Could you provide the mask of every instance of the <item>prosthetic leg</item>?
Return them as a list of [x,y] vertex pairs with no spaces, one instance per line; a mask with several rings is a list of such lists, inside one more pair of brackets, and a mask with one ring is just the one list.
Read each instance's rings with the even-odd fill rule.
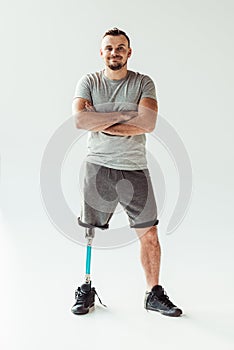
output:
[[92,248],[92,242],[95,235],[95,229],[93,228],[86,228],[85,231],[85,237],[87,240],[86,257],[86,269],[85,282],[89,284],[90,283],[91,285],[90,274],[91,256]]
[[82,287],[78,287],[76,291],[75,292],[75,296],[76,302],[73,306],[71,310],[74,314],[79,315],[80,315],[88,313],[94,309],[95,303],[95,296],[96,294],[99,300],[99,301],[102,305],[106,307],[101,301],[94,287],[91,288],[90,268],[91,264],[92,241],[95,235],[95,229],[93,228],[86,228],[85,231],[85,238],[87,239],[86,258],[86,266],[85,283],[80,286]]

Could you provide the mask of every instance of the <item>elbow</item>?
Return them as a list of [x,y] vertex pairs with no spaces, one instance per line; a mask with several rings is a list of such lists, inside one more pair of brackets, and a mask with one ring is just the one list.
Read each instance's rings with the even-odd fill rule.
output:
[[155,129],[155,123],[156,125],[155,121],[152,121],[149,123],[148,124],[146,127],[146,133],[150,133],[154,131],[153,130]]
[[149,133],[153,132],[154,128],[151,128],[146,131],[148,133]]
[[148,132],[150,133],[154,131],[155,127],[156,127],[157,115],[156,115],[153,121],[150,123],[149,130]]
[[155,112],[151,113],[153,112],[149,113],[148,114],[143,116],[144,120],[143,118],[144,123],[143,121],[142,125],[145,131],[145,133],[149,133],[153,132],[154,128],[155,129],[157,117],[157,114]]
[[153,124],[148,127],[146,132],[149,133],[153,132],[155,128],[156,123],[155,125],[155,123]]
[[72,115],[75,125],[76,128],[78,129],[82,129],[82,125],[81,120],[80,113],[76,113]]
[[82,129],[80,122],[76,120],[75,123],[76,128],[78,129]]

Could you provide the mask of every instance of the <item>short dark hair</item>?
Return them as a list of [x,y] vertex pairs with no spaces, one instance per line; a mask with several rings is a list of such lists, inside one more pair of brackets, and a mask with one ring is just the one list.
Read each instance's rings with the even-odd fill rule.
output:
[[123,31],[115,27],[109,30],[104,33],[103,38],[106,36],[110,35],[113,36],[117,36],[121,35],[125,36],[126,40],[127,38],[128,43],[128,47],[130,47],[130,40],[127,34]]

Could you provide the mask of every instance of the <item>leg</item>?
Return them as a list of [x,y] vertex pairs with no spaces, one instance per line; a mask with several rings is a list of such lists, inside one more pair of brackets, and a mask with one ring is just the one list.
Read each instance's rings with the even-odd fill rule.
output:
[[160,263],[161,251],[160,244],[158,239],[157,230],[157,226],[151,226],[153,227],[135,229],[139,237],[141,246],[141,262],[146,275],[147,289],[150,290],[154,286],[158,284],[159,280]]
[[86,277],[85,275],[86,283],[90,283],[90,272],[91,256],[92,242],[95,235],[95,229],[93,228],[86,228],[85,231],[85,237],[87,240],[87,244],[86,261]]
[[147,310],[156,311],[168,316],[177,317],[182,314],[182,310],[180,309],[172,303],[162,287],[158,283],[159,278],[160,262],[161,251],[157,233],[157,226],[153,226],[148,228],[136,229],[136,231],[140,239],[141,245],[141,259],[143,267],[145,271],[148,292],[146,292],[145,297],[144,306]]
[[94,287],[91,288],[90,271],[91,256],[92,242],[95,235],[95,229],[93,228],[85,228],[85,237],[87,240],[86,266],[86,270],[85,283],[78,287],[76,291],[75,292],[75,297],[76,301],[71,310],[74,314],[79,315],[87,314],[88,313],[94,309],[95,303],[95,296],[96,294],[100,302],[103,306],[107,306],[103,304],[102,303]]
[[85,237],[87,240],[87,244],[91,245],[92,243],[92,241],[95,235],[95,228],[85,228]]
[[87,162],[86,165],[83,186],[83,191],[84,199],[82,203],[81,214],[78,220],[79,225],[85,227],[96,227],[102,229],[108,229],[110,220],[113,214],[118,203],[118,196],[115,189],[113,185],[114,180],[113,178],[114,174],[112,175],[111,169],[101,166]]

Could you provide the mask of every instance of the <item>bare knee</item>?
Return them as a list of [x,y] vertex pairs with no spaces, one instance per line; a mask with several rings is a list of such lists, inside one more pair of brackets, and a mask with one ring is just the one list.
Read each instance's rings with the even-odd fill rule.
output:
[[140,239],[141,243],[150,244],[159,244],[157,230],[157,226],[153,226],[148,228],[142,229],[141,229],[140,233],[139,231],[137,232]]

